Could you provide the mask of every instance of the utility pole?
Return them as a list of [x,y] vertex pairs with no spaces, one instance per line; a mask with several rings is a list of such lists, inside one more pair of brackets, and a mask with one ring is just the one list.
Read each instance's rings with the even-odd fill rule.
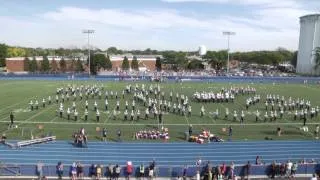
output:
[[90,34],[93,34],[95,31],[94,30],[86,29],[82,31],[83,33],[87,34],[88,46],[88,62],[89,72],[88,70],[89,77],[91,73],[90,62]]
[[228,57],[227,62],[227,76],[229,76],[229,69],[230,63],[229,65],[230,57],[230,36],[237,34],[234,32],[228,31],[224,31],[223,34],[225,36],[227,36],[228,43],[228,47],[227,52],[228,56],[227,59]]

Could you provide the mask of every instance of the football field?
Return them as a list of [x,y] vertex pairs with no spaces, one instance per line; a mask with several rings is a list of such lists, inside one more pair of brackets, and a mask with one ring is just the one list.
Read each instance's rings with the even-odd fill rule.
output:
[[[71,135],[82,127],[86,129],[89,140],[100,140],[101,134],[97,129],[107,128],[108,134],[108,140],[114,141],[117,139],[116,133],[119,128],[122,132],[122,139],[126,141],[147,141],[145,140],[134,140],[134,133],[141,130],[151,130],[158,127],[158,120],[153,118],[151,113],[149,120],[144,120],[145,108],[142,103],[136,102],[136,108],[140,110],[142,119],[130,121],[131,103],[133,99],[133,94],[126,94],[122,99],[122,92],[130,83],[132,86],[145,84],[147,90],[150,85],[156,86],[156,83],[144,82],[123,82],[91,81],[34,81],[4,80],[0,82],[0,128],[1,134],[5,133],[9,139],[28,139],[32,136],[37,137],[47,134],[57,135],[57,139],[72,139]],[[314,133],[315,127],[319,123],[320,115],[312,119],[308,116],[307,125],[309,130],[306,132],[300,130],[304,120],[293,120],[294,111],[285,111],[282,120],[278,117],[276,121],[270,122],[271,121],[264,122],[263,117],[265,113],[265,102],[267,94],[284,96],[287,101],[290,96],[293,100],[302,99],[311,101],[311,107],[320,106],[320,85],[289,84],[258,84],[230,83],[185,82],[181,83],[160,83],[161,91],[165,92],[165,99],[169,102],[169,94],[172,90],[174,102],[176,93],[187,95],[189,99],[189,103],[192,107],[192,116],[185,116],[170,112],[167,112],[163,115],[164,127],[169,129],[170,141],[184,141],[186,132],[191,123],[193,126],[193,132],[196,134],[203,129],[208,129],[212,133],[217,135],[224,139],[228,139],[228,132],[221,130],[231,125],[233,128],[232,140],[262,140],[269,137],[275,140],[283,140],[290,139],[301,140],[306,139],[310,140],[315,139]],[[89,105],[89,120],[84,122],[85,97],[81,101],[78,96],[76,102],[76,108],[79,113],[79,117],[77,121],[73,121],[73,114],[71,114],[71,120],[67,120],[65,112],[62,119],[56,114],[61,102],[55,104],[56,88],[65,87],[69,85],[79,86],[82,85],[94,85],[103,86],[105,91],[109,91],[118,92],[120,103],[120,111],[116,119],[113,119],[112,113],[116,106],[116,99],[109,98],[109,111],[105,111],[104,91],[100,100],[98,97],[89,97],[88,101]],[[262,96],[259,103],[251,106],[246,111],[246,99],[255,95],[251,94],[237,95],[234,102],[216,103],[211,102],[203,103],[194,101],[192,97],[196,91],[217,92],[223,88],[238,87],[248,87],[248,86],[256,88],[256,94]],[[239,121],[233,121],[233,112],[237,110],[239,119],[241,110],[245,112],[244,125],[241,125]],[[125,101],[129,102],[129,120],[124,121],[123,114],[125,107]],[[93,104],[96,101],[101,114],[99,123],[96,121],[96,117]],[[7,128],[10,121],[9,115],[11,111],[14,112],[15,128]],[[33,103],[37,99],[39,103],[39,109],[31,111],[29,103],[32,99]],[[65,109],[68,107],[72,108],[73,96],[69,101],[65,100],[63,104]],[[259,109],[261,120],[256,123],[255,116],[255,112]],[[277,126],[282,128],[282,136],[278,137],[276,133]],[[200,117],[200,111],[202,104],[205,108],[205,113],[204,117]],[[228,108],[230,113],[228,119],[225,119],[225,109]],[[216,120],[213,115],[217,108],[219,111],[219,115]],[[46,105],[44,109],[42,106],[42,99],[46,98]],[[52,104],[48,105],[48,96],[52,97]]]

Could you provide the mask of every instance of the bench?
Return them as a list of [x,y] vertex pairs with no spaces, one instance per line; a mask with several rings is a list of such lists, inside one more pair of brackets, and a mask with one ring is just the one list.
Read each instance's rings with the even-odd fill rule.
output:
[[36,144],[43,143],[52,141],[56,140],[56,136],[49,136],[47,137],[34,139],[32,140],[28,140],[17,142],[16,147],[20,148],[18,147],[20,147]]

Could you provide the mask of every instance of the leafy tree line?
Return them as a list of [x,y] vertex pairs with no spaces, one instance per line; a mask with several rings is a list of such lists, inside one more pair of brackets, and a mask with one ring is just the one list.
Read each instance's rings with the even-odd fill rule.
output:
[[[187,52],[181,51],[159,51],[148,48],[144,50],[122,50],[115,47],[110,47],[103,51],[108,53],[109,54],[123,54],[130,53],[136,55],[162,55],[163,59],[157,61],[156,69],[161,70],[161,64],[170,64],[174,67],[189,69],[197,69],[202,67],[202,62],[196,59],[191,59],[186,57],[197,54],[196,50]],[[19,56],[23,57],[44,56],[62,56],[72,58],[81,53],[87,55],[87,49],[73,48],[74,49],[62,48],[53,49],[47,48],[36,48],[14,47],[9,46],[5,44],[0,44],[0,66],[5,66],[5,58]],[[297,60],[297,51],[293,52],[283,48],[279,48],[273,51],[261,51],[239,52],[230,53],[230,59],[238,60],[242,62],[245,62],[261,64],[276,64],[287,61],[296,66]],[[202,57],[214,68],[220,69],[226,65],[227,55],[227,51],[209,51]],[[97,70],[101,69],[111,69],[112,67],[109,57],[95,56],[95,53],[103,50],[95,49],[91,51],[92,53],[92,66],[90,66],[91,72],[96,73]],[[124,62],[124,69],[137,69],[137,65],[135,61],[132,66],[131,64]],[[42,70],[47,70],[47,64],[43,64]],[[77,63],[75,63],[75,67],[77,67]],[[81,69],[80,67],[73,69]],[[40,71],[41,67],[37,69]]]

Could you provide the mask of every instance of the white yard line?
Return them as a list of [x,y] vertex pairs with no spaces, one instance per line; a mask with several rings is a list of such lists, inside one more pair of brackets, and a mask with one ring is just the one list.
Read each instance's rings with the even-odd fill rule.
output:
[[[38,122],[31,121],[27,121],[14,121],[21,124],[36,124],[40,123],[45,124],[63,124],[68,125],[87,124],[96,125],[100,123],[88,123],[82,122],[84,123],[65,122],[55,122],[45,121],[41,122],[37,121]],[[300,125],[303,123],[284,122],[286,123],[251,123],[245,124],[243,125],[250,126],[266,126],[285,125]],[[236,123],[237,124],[223,123],[201,123],[197,124],[193,124],[196,125],[202,126],[209,125],[220,125],[218,126],[226,125],[230,125],[239,126],[242,124]],[[137,124],[125,123],[106,123],[106,125],[128,126],[132,125],[141,126],[146,125],[146,124],[142,124],[136,123]],[[184,125],[185,127],[185,124],[165,124],[168,126],[180,126]],[[314,123],[307,123],[307,125],[315,125],[320,124],[316,122],[312,122]],[[0,123],[7,123],[10,121],[0,121]],[[40,114],[37,114],[33,116],[28,119],[38,116]],[[157,124],[148,124],[149,125],[159,125]]]
[[58,116],[57,116],[50,121],[51,122],[55,121],[54,120],[58,118]]
[[[31,123],[27,121],[34,119],[32,118],[36,117],[41,114],[45,112],[55,106],[51,106],[50,108],[46,108],[46,109],[35,114],[27,119],[23,121],[15,121],[15,125],[28,124],[33,124],[44,123],[42,122],[31,122]],[[8,129],[3,132],[1,133],[6,133],[12,129]],[[53,123],[55,122],[50,122]],[[0,122],[2,122],[1,120]],[[6,122],[8,122],[7,120]]]

